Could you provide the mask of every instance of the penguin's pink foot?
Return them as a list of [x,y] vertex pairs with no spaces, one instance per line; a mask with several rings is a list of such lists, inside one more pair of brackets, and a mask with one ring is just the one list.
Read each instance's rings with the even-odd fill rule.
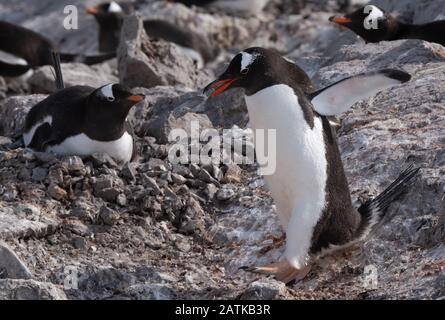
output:
[[286,283],[286,284],[294,280],[298,281],[304,279],[311,269],[310,265],[300,269],[297,269],[292,266],[285,260],[272,264],[264,265],[252,268],[248,271],[264,274],[270,275],[274,275],[277,280]]

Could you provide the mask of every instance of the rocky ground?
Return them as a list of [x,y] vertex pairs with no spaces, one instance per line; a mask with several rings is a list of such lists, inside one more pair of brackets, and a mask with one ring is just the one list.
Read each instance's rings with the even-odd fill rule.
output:
[[[52,74],[48,67],[39,68],[29,79],[0,79],[0,299],[377,299],[445,299],[445,47],[417,40],[367,44],[346,30],[340,30],[329,23],[327,18],[339,8],[335,1],[297,1],[273,0],[263,15],[252,17],[232,16],[160,1],[142,1],[141,16],[160,17],[204,34],[221,52],[216,61],[199,70],[171,44],[149,40],[142,31],[137,16],[126,20],[117,59],[92,67],[76,64],[62,65],[67,85],[86,84],[97,86],[120,80],[146,95],[146,100],[135,107],[129,118],[137,135],[138,158],[124,167],[101,153],[85,159],[32,152],[22,148],[20,133],[27,110],[54,90]],[[391,207],[388,219],[370,239],[353,250],[325,258],[317,263],[305,280],[287,287],[273,279],[243,271],[240,267],[277,261],[284,246],[278,239],[284,234],[274,213],[275,208],[255,165],[175,165],[168,161],[168,133],[175,128],[189,129],[191,120],[199,120],[202,128],[229,129],[238,137],[248,132],[247,112],[240,92],[230,92],[208,102],[200,93],[202,86],[214,77],[235,52],[251,45],[274,47],[303,67],[318,88],[359,72],[387,68],[400,68],[412,74],[413,79],[408,83],[356,104],[353,109],[342,117],[342,126],[339,130],[339,143],[354,201],[358,204],[382,191],[409,162],[422,167],[419,179],[409,193]],[[94,19],[83,14],[83,7],[99,1],[69,1],[79,5],[79,30],[66,31],[62,27],[64,1],[32,1],[4,0],[0,5],[0,18],[25,25],[50,37],[65,51],[96,52]],[[378,5],[400,14],[405,20],[417,23],[444,18],[445,8],[441,0],[402,1],[378,0]]]

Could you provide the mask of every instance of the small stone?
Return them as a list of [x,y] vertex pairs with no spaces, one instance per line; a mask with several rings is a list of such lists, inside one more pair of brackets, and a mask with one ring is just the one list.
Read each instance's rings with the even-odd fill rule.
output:
[[70,157],[65,157],[62,162],[62,165],[68,170],[70,174],[79,175],[84,175],[86,170],[83,162],[81,158],[77,156],[68,156]]
[[74,248],[78,249],[82,249],[83,250],[87,249],[87,240],[85,238],[78,236],[76,236],[72,238]]
[[227,201],[232,199],[235,195],[236,194],[234,190],[229,188],[222,188],[217,192],[216,197],[219,201]]
[[175,185],[183,185],[187,180],[186,178],[181,175],[176,173],[172,173],[171,175],[172,181]]
[[269,279],[261,280],[252,282],[247,289],[241,296],[241,300],[275,300],[280,298],[286,295],[286,287],[284,283],[275,280]]
[[48,163],[52,162],[56,160],[56,155],[52,153],[48,152],[35,152],[35,156],[37,160],[43,163]]
[[133,163],[127,162],[123,167],[121,171],[122,175],[130,181],[135,181],[136,179],[137,171]]
[[218,192],[218,188],[213,184],[207,184],[207,185],[204,192],[209,200],[211,200],[216,196],[214,195]]
[[0,146],[11,144],[12,144],[12,140],[10,138],[2,136],[0,136]]
[[122,193],[120,194],[116,197],[116,203],[121,206],[122,206],[122,207],[127,205],[127,196],[126,198],[125,194]]
[[48,173],[48,169],[40,167],[37,167],[32,170],[32,177],[31,175],[32,180],[36,182],[40,182],[44,180],[47,177]]
[[105,153],[96,153],[88,157],[91,159],[94,166],[95,167],[99,167],[105,165],[106,165],[110,168],[115,168],[118,166],[117,165],[113,158],[109,155]]
[[158,195],[162,194],[162,191],[159,187],[155,179],[146,175],[147,174],[142,174],[143,178],[144,184],[149,191],[151,195]]
[[53,184],[49,186],[48,190],[48,194],[53,198],[57,200],[61,200],[67,196],[67,192],[63,189],[57,185]]
[[119,218],[119,214],[115,211],[105,206],[102,206],[100,210],[100,211],[99,215],[104,224],[107,225],[111,226],[115,225]]
[[239,183],[241,180],[241,173],[242,171],[240,167],[236,164],[231,163],[224,166],[223,170],[226,172],[221,180],[221,182],[226,183]]

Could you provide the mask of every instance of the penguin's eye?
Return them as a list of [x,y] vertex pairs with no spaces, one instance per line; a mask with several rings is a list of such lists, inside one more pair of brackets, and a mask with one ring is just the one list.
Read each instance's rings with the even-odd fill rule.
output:
[[113,97],[107,97],[107,100],[110,102],[114,102],[115,100],[115,98]]
[[241,70],[241,72],[240,70],[241,74],[245,75],[248,74],[248,73],[250,69],[249,68],[245,68]]

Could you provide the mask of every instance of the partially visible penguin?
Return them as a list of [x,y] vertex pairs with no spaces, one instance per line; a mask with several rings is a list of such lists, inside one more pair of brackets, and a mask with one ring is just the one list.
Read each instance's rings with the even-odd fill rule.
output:
[[[23,137],[25,146],[35,151],[50,152],[62,155],[70,155],[87,156],[96,153],[105,153],[119,162],[129,162],[134,154],[133,139],[129,125],[126,120],[128,113],[133,106],[144,99],[144,95],[131,93],[128,89],[118,84],[108,84],[97,89],[87,86],[75,86],[59,90],[34,106],[27,115]],[[60,78],[56,81],[60,82]]]
[[201,0],[173,0],[171,1],[183,3],[188,6],[193,6],[191,5],[199,6],[203,6],[230,13],[236,13],[252,15],[256,15],[260,13],[266,6],[271,0]]
[[[160,20],[146,20],[143,23],[146,32],[149,37],[163,40],[174,43],[179,46],[182,51],[196,62],[201,67],[206,63],[216,58],[217,50],[213,49],[207,40],[203,37],[186,28],[182,28],[168,22]],[[95,7],[87,8],[86,11],[94,16],[99,26],[99,50],[108,52],[116,50],[119,44],[121,29],[125,15],[132,13],[135,9],[131,3],[118,3],[113,1],[111,2],[103,3]]]
[[[344,16],[332,16],[329,20],[349,29],[361,37],[367,42],[372,43],[377,43],[381,41],[392,41],[406,39],[417,39],[440,44],[445,46],[445,20],[437,21],[418,25],[403,23],[382,9],[374,5],[369,5],[359,9],[352,13]],[[368,21],[368,26],[364,25]]]
[[[43,36],[33,31],[17,25],[4,21],[0,21],[0,76],[9,77],[15,77],[20,76],[37,67],[52,64],[51,52],[55,50],[55,45],[49,40]],[[85,56],[78,54],[62,53],[61,58],[62,62],[82,62],[86,64],[95,64],[115,57],[115,53],[102,54],[95,56]]]
[[409,167],[382,193],[356,209],[353,205],[338,146],[336,136],[326,117],[346,111],[357,101],[371,96],[382,90],[399,85],[410,80],[410,75],[400,70],[383,70],[360,75],[343,80],[327,88],[309,95],[304,92],[301,87],[303,77],[300,70],[274,50],[255,47],[247,49],[235,56],[226,70],[219,78],[207,86],[204,91],[214,97],[231,88],[243,88],[252,129],[276,130],[276,171],[264,177],[276,205],[278,217],[286,231],[286,243],[285,256],[282,261],[268,265],[256,267],[253,271],[275,275],[277,279],[287,283],[295,279],[303,279],[309,271],[313,261],[328,252],[341,248],[345,248],[366,238],[382,220],[388,208],[408,187],[414,180],[418,172],[418,168]]

